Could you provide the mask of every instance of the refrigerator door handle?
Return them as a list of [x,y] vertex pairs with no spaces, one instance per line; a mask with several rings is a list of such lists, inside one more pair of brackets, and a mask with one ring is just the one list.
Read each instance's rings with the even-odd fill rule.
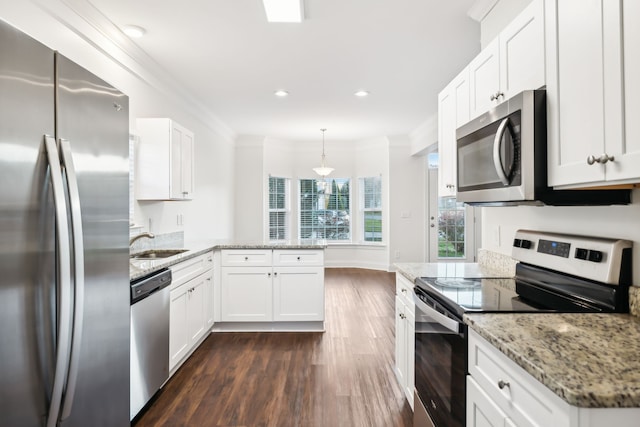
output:
[[70,206],[71,228],[73,241],[74,269],[74,298],[75,306],[73,310],[73,329],[71,341],[71,350],[68,376],[60,420],[65,420],[71,413],[76,387],[82,337],[84,305],[84,255],[82,221],[80,202],[77,179],[69,140],[60,139],[60,145],[63,165],[66,172],[66,180]]
[[67,208],[59,156],[54,137],[45,135],[44,139],[48,163],[51,176],[56,222],[57,278],[59,285],[58,319],[57,332],[57,343],[55,369],[49,412],[47,418],[47,427],[56,427],[58,420],[62,396],[67,375],[70,339],[71,283],[70,268],[71,263],[70,254],[70,236],[67,219]]

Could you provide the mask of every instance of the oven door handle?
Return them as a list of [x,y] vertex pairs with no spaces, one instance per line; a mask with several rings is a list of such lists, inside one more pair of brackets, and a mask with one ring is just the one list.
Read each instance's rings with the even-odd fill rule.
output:
[[415,289],[414,292],[413,297],[416,307],[427,315],[435,320],[439,324],[449,330],[457,334],[461,333],[462,327],[462,323],[455,319],[453,319],[439,312],[433,308],[424,303],[416,294]]
[[511,174],[513,167],[513,163],[509,166],[509,170],[505,172],[500,153],[504,136],[507,130],[508,130],[511,136],[512,144],[513,142],[513,136],[510,124],[510,120],[507,116],[500,124],[496,133],[493,146],[493,161],[496,172],[500,180],[505,186],[509,185],[509,177]]

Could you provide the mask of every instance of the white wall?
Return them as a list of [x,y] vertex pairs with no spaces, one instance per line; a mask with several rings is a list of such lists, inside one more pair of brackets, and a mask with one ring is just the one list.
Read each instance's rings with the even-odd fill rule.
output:
[[263,176],[263,149],[264,137],[242,136],[236,140],[235,165],[235,183],[226,184],[231,188],[235,188],[235,197],[234,210],[235,214],[234,235],[235,240],[245,242],[263,242],[263,216],[264,206],[263,202],[265,195]]
[[[186,241],[204,238],[223,238],[232,236],[233,214],[233,132],[186,94],[180,91],[169,76],[165,75],[130,41],[110,37],[119,35],[111,22],[100,20],[101,16],[89,15],[93,21],[82,18],[65,2],[58,0],[42,2],[43,7],[28,1],[19,1],[0,0],[0,18],[8,22],[84,67],[119,89],[129,96],[130,108],[130,131],[135,134],[135,117],[170,117],[195,132],[195,200],[188,202],[144,202],[135,205],[135,221],[146,228],[151,218],[153,232],[157,233],[184,230]],[[184,227],[177,226],[176,217],[180,213],[184,219]],[[88,3],[75,5],[80,8],[87,7]]]
[[390,242],[389,251],[392,262],[426,262],[425,246],[424,239],[426,235],[426,218],[427,214],[425,211],[427,192],[425,184],[426,161],[424,156],[410,156],[411,145],[408,137],[391,137],[390,142],[389,156],[391,181],[390,185],[390,222]]

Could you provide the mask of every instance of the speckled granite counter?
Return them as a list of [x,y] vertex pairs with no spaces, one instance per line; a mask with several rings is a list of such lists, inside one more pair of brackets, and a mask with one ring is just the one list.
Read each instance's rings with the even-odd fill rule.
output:
[[181,262],[200,255],[212,250],[227,249],[324,249],[327,245],[325,240],[303,240],[280,242],[241,242],[225,240],[212,240],[187,243],[183,246],[187,251],[177,255],[166,258],[150,260],[130,260],[130,280],[135,280],[153,273],[155,271],[166,268]]
[[616,407],[640,407],[640,318],[625,314],[499,314],[465,314],[465,323],[556,394],[573,406],[593,408]]

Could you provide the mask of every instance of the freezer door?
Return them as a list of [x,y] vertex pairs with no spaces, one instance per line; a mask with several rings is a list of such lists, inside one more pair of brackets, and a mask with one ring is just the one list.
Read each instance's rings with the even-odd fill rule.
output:
[[68,141],[76,174],[82,219],[84,255],[84,303],[81,341],[73,340],[80,353],[76,383],[68,385],[66,390],[75,385],[74,400],[63,403],[62,426],[129,426],[130,309],[128,240],[129,222],[128,98],[97,77],[61,55],[56,54],[57,86],[57,138]]
[[0,373],[0,426],[42,426],[46,418],[52,385],[56,328],[56,287],[54,215],[50,178],[44,144],[44,134],[54,136],[54,54],[51,50],[0,20]]

